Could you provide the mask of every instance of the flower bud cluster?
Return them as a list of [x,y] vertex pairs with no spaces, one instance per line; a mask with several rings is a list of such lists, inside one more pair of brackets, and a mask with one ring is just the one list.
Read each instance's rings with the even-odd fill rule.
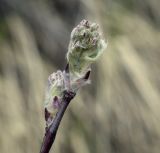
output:
[[89,83],[89,77],[91,69],[90,70],[90,65],[100,57],[106,47],[106,44],[101,35],[99,31],[99,27],[96,23],[92,23],[86,20],[82,20],[79,25],[75,27],[71,33],[71,37],[68,49],[67,58],[69,66],[68,70],[63,71],[63,72],[58,70],[56,73],[52,73],[49,77],[48,80],[48,84],[46,92],[45,101],[45,116],[47,127],[51,124],[56,114],[61,106],[61,105],[65,90],[74,92],[75,94],[79,88]]
[[71,33],[71,37],[68,49],[67,57],[67,61],[68,60],[71,72],[77,74],[81,75],[87,71],[91,64],[92,63],[98,59],[98,58],[103,52],[106,47],[106,43],[105,42],[102,38],[100,31],[99,33],[99,28],[98,24],[94,23],[92,23],[86,20],[82,20],[79,25],[76,26]]

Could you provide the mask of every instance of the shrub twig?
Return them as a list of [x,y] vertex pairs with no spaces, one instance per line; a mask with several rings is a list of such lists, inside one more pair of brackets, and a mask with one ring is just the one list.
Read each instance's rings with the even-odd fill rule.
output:
[[67,56],[67,61],[68,63],[65,70],[63,72],[59,70],[55,73],[51,74],[48,79],[48,86],[45,99],[45,113],[46,127],[46,131],[41,148],[40,153],[48,153],[55,139],[57,131],[65,111],[67,108],[70,102],[74,97],[79,89],[83,86],[89,83],[89,78],[91,70],[90,65],[98,59],[103,52],[106,47],[105,41],[103,40],[99,31],[99,27],[96,23],[92,23],[86,20],[82,20],[79,25],[76,26],[71,33],[71,37],[68,49]]
[[49,151],[55,139],[57,131],[63,116],[65,111],[67,108],[70,102],[74,97],[76,94],[74,92],[70,91],[64,91],[64,95],[63,97],[62,104],[53,122],[49,128],[47,129],[46,130],[46,131],[43,142],[41,148],[40,153],[49,153]]

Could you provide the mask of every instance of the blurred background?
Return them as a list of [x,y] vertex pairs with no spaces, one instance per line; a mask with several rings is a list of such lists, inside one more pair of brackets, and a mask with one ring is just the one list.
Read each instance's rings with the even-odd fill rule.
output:
[[87,86],[80,90],[76,97],[72,102],[66,112],[61,124],[53,147],[50,152],[59,153],[159,153],[160,147],[160,62],[160,0],[154,0],[70,0],[1,0],[0,3],[0,153],[38,153],[43,139],[45,126],[43,107],[45,88],[48,76],[54,71],[65,68],[66,62],[65,58],[70,37],[71,30],[83,19],[87,19],[93,22],[99,23],[104,36],[108,43],[108,47],[99,61],[93,65],[91,74],[92,84]]

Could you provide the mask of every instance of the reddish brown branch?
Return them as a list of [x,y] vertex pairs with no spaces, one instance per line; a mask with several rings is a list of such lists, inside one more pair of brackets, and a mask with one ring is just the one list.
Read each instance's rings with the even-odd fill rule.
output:
[[75,95],[76,94],[71,91],[65,91],[64,94],[62,104],[53,122],[50,126],[46,131],[43,141],[41,148],[40,153],[49,153],[50,150],[53,143],[55,139],[58,128],[63,116],[66,109],[72,99],[73,99]]

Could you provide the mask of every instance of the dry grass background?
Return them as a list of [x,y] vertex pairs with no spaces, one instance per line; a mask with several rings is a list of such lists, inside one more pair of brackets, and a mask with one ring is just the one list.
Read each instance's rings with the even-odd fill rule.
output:
[[63,1],[53,0],[44,1],[8,0],[4,0],[0,5],[0,132],[0,153],[35,153],[39,151],[44,131],[45,125],[43,113],[43,103],[46,80],[49,74],[65,66],[65,54],[67,50],[71,29],[84,18],[100,23],[105,37],[108,41],[108,47],[101,59],[93,66],[92,75],[92,85],[83,88],[72,102],[67,111],[60,126],[54,146],[51,152],[60,153],[159,153],[160,147],[160,82],[159,73],[160,75],[160,14],[159,9],[160,5],[158,0],[146,0],[142,1],[126,0],[113,1],[109,0]]

